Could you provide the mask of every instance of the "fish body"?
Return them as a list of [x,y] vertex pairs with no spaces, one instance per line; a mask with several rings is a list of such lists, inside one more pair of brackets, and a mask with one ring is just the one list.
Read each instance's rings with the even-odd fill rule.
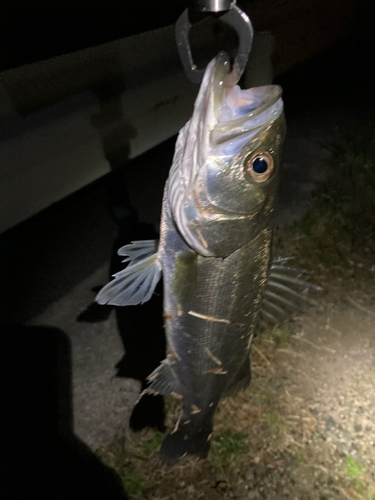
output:
[[285,260],[272,259],[271,246],[282,144],[285,137],[285,125],[280,87],[271,85],[243,91],[238,86],[225,87],[225,76],[229,70],[229,59],[223,52],[208,65],[196,101],[192,118],[180,132],[171,169],[164,193],[159,244],[156,251],[154,242],[136,242],[120,249],[119,254],[127,257],[128,267],[117,275],[97,296],[98,302],[119,305],[136,304],[149,300],[162,271],[164,283],[164,312],[168,349],[168,356],[149,377],[150,383],[149,391],[159,394],[170,394],[183,398],[183,410],[174,428],[163,441],[159,454],[165,463],[172,464],[187,454],[203,457],[207,455],[212,432],[212,418],[221,397],[231,395],[247,387],[250,381],[250,351],[253,338],[270,325],[274,325],[291,315],[291,310],[284,315],[284,309],[300,310],[307,286],[299,277],[300,271],[285,266]]
[[[212,433],[212,418],[220,399],[224,395],[234,395],[238,390],[246,388],[250,381],[250,350],[263,289],[266,282],[270,251],[271,229],[266,228],[255,238],[225,258],[203,257],[190,248],[175,229],[166,197],[164,198],[160,245],[160,256],[163,269],[165,298],[164,303],[164,314],[169,352],[165,367],[170,371],[168,377],[170,386],[166,391],[159,381],[161,391],[183,396],[183,409],[182,414],[174,430],[164,441],[161,450],[161,456],[165,462],[170,463],[187,453],[205,457],[209,447],[209,440]],[[184,271],[178,276],[178,267],[185,266]],[[176,274],[181,283],[176,283]],[[160,378],[166,378],[162,372]]]

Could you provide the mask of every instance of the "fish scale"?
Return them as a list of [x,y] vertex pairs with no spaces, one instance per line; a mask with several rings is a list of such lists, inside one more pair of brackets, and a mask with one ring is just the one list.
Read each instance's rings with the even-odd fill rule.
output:
[[[159,251],[163,268],[171,270],[171,274],[164,272],[164,283],[165,303],[170,317],[166,322],[166,331],[169,344],[173,344],[178,356],[172,368],[181,384],[184,401],[183,411],[177,426],[169,437],[169,442],[178,442],[179,438],[178,429],[184,427],[180,432],[186,432],[185,422],[189,420],[188,425],[190,429],[199,428],[202,420],[207,424],[206,434],[212,430],[210,425],[213,413],[224,391],[236,377],[239,370],[249,358],[250,350],[249,338],[255,329],[257,314],[255,303],[259,307],[262,290],[265,286],[270,252],[271,230],[263,230],[257,238],[225,259],[198,257],[197,281],[192,300],[183,305],[178,303],[172,292],[173,271],[176,265],[176,255],[187,250],[185,243],[177,233],[171,217],[166,195],[163,202],[162,227]],[[193,448],[198,455],[202,442],[196,439],[197,448]],[[191,414],[191,408],[200,409],[199,413]],[[163,447],[175,447],[166,440]],[[173,462],[166,453],[164,461]],[[250,258],[256,251],[257,259]],[[191,312],[198,313],[201,317],[193,316]],[[249,287],[249,276],[253,286]],[[194,436],[200,434],[194,429]]]

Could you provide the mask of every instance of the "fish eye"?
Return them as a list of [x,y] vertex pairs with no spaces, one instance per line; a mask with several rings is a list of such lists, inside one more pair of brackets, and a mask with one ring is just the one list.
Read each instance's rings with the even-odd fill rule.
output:
[[266,181],[270,176],[273,170],[274,164],[273,158],[269,152],[263,151],[262,152],[258,152],[250,156],[245,162],[245,170],[250,176],[253,181],[257,183],[261,183]]

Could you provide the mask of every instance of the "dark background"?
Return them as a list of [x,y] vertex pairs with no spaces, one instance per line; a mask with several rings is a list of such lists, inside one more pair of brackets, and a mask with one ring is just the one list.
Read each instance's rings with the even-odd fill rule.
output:
[[[0,71],[83,49],[135,34],[173,24],[190,2],[186,0],[143,0],[139,1],[121,0],[53,0],[2,0],[0,7]],[[277,35],[286,30],[292,37],[294,31],[308,34],[308,38],[300,41],[304,44],[319,44],[319,39],[329,36],[330,31],[335,37],[335,26],[339,11],[350,10],[349,6],[354,5],[348,29],[360,36],[372,35],[375,16],[374,2],[359,0],[278,0],[239,0],[237,4],[248,13],[256,30],[271,30]]]
[[188,0],[146,0],[133,2],[129,0],[89,1],[56,0],[52,1],[28,0],[4,0],[0,6],[1,47],[0,71],[11,68],[94,46],[135,34],[175,23],[177,18],[188,4]]
[[[71,393],[71,358],[69,338],[58,328],[28,327],[23,325],[109,259],[113,241],[103,244],[109,219],[108,210],[113,202],[113,178],[109,175],[0,236],[1,280],[0,305],[0,335],[2,404],[7,411],[1,413],[1,453],[7,482],[0,481],[1,487],[7,487],[5,498],[71,499],[80,498],[123,498],[119,479],[101,465],[93,454],[73,435]],[[177,0],[131,2],[124,0],[85,3],[80,1],[26,2],[3,1],[0,10],[0,32],[1,40],[0,71],[82,49],[134,34],[174,23],[188,2]],[[289,119],[323,107],[335,101],[344,105],[355,98],[359,103],[364,87],[374,87],[371,78],[374,55],[374,7],[358,0],[348,25],[347,36],[286,73],[278,76],[277,83],[282,84]],[[129,163],[124,171],[123,185],[117,187],[126,193],[126,180],[154,164],[163,165],[158,175],[161,187],[168,172],[174,148],[174,138]],[[268,23],[255,11],[254,27],[279,29],[282,21],[271,15]],[[239,2],[240,6],[255,5],[294,4],[288,0],[276,2],[265,0],[261,2]],[[309,3],[295,0],[296,12]],[[316,34],[319,38],[319,19],[314,19]]]

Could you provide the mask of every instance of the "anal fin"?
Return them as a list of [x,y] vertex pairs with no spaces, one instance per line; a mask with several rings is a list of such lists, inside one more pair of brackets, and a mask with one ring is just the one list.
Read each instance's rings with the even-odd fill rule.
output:
[[173,372],[172,365],[171,361],[167,358],[161,362],[161,363],[146,379],[151,383],[148,387],[145,392],[156,393],[162,395],[180,395],[180,385],[176,377]]

